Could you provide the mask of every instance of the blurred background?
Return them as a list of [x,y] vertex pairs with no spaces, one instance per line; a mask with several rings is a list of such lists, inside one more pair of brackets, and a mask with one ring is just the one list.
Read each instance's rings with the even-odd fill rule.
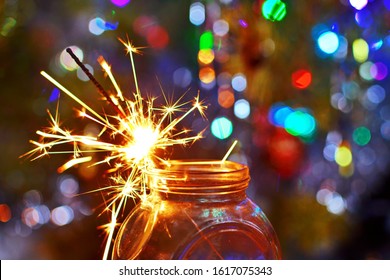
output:
[[104,205],[101,193],[82,194],[107,184],[102,165],[90,168],[81,164],[60,174],[56,169],[70,158],[66,155],[53,155],[33,161],[19,157],[34,147],[28,140],[39,140],[34,131],[49,126],[47,109],[54,114],[58,103],[62,125],[80,134],[98,130],[95,125],[77,118],[75,112],[80,106],[41,76],[39,71],[44,70],[100,113],[109,110],[94,86],[63,50],[70,46],[106,89],[114,90],[97,61],[100,54],[107,60],[123,92],[128,95],[135,89],[131,65],[123,45],[117,39],[128,36],[135,46],[142,47],[142,55],[136,55],[135,61],[141,92],[150,96],[168,95],[178,99],[184,92],[189,101],[198,93],[208,106],[206,121],[197,115],[187,117],[184,125],[196,132],[205,129],[205,138],[186,148],[175,148],[170,158],[192,158],[221,159],[234,141],[239,142],[228,159],[249,165],[252,179],[247,194],[261,206],[273,225],[279,237],[284,259],[390,259],[390,103],[389,92],[390,76],[390,0],[285,0],[131,1],[127,0],[63,1],[37,0],[33,1],[1,0],[0,5],[0,79],[1,87],[0,134],[0,259],[100,259],[103,253],[104,235],[99,226],[108,222],[109,217],[101,213]]

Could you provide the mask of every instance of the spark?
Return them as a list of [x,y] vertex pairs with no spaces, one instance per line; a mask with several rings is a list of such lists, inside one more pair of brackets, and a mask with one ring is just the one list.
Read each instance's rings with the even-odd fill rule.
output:
[[57,169],[58,173],[61,173],[73,166],[78,164],[91,161],[92,157],[90,156],[86,156],[88,157],[77,158],[73,158],[75,159],[70,160],[66,163]]
[[[47,128],[36,132],[40,139],[39,141],[29,141],[36,147],[22,156],[36,156],[32,160],[53,154],[71,154],[71,159],[57,169],[60,173],[76,165],[89,162],[90,166],[100,165],[108,165],[106,172],[111,174],[112,185],[93,190],[103,192],[106,201],[106,205],[103,211],[110,213],[110,222],[100,227],[106,234],[106,243],[102,259],[107,259],[109,254],[119,219],[128,199],[138,200],[142,203],[150,203],[151,187],[147,185],[148,175],[152,169],[161,164],[167,164],[164,154],[168,148],[177,145],[186,145],[202,138],[202,132],[192,135],[188,135],[188,130],[179,130],[178,125],[189,115],[197,112],[204,118],[207,106],[199,99],[199,92],[191,102],[181,102],[182,96],[175,102],[169,102],[165,96],[166,105],[158,107],[154,105],[155,98],[143,99],[138,84],[135,68],[133,54],[140,54],[139,48],[134,47],[130,41],[119,40],[125,47],[129,55],[136,89],[132,99],[125,98],[111,71],[111,67],[101,55],[97,60],[109,78],[116,92],[116,96],[109,94],[96,80],[90,72],[88,76],[93,82],[99,91],[116,111],[117,115],[100,114],[84,102],[59,82],[44,71],[40,71],[44,77],[82,107],[77,114],[84,119],[91,121],[101,127],[101,132],[95,137],[76,133],[63,128],[59,120],[58,106],[54,116],[48,111],[51,125]],[[61,151],[53,148],[65,145],[73,147]],[[96,159],[98,153],[104,153],[104,159]],[[69,50],[70,55],[81,64],[75,55]]]
[[225,155],[222,160],[222,163],[226,161],[226,160],[229,156],[238,142],[239,141],[235,140]]

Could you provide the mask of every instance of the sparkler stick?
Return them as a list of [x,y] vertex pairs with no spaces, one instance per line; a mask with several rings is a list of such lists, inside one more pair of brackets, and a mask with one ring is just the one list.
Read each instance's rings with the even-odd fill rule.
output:
[[76,63],[83,71],[93,83],[101,94],[108,100],[122,118],[126,117],[122,111],[118,108],[117,104],[115,104],[110,95],[106,92],[102,86],[95,78],[85,66],[78,58],[73,52],[71,48],[67,48],[66,50]]

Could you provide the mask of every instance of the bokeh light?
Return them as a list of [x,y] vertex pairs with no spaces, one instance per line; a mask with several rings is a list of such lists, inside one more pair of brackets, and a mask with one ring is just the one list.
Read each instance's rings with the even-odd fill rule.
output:
[[374,51],[376,51],[382,48],[382,47],[384,43],[384,41],[380,38],[375,38],[377,39],[371,42],[370,43],[370,49]]
[[95,17],[89,21],[88,28],[90,32],[91,33],[98,36],[102,34],[107,30],[116,30],[119,24],[118,22],[114,23],[107,22],[103,19],[99,17]]
[[218,103],[221,107],[225,108],[229,108],[232,107],[235,101],[234,93],[230,87],[230,86],[221,86],[218,90]]
[[240,26],[244,27],[245,28],[249,27],[248,26],[248,24],[244,19],[240,19],[239,22]]
[[247,85],[247,81],[245,75],[241,73],[237,73],[239,74],[235,74],[232,78],[231,83],[233,89],[238,92],[242,92],[246,89]]
[[204,67],[200,69],[199,74],[199,78],[203,84],[209,84],[215,81],[215,72],[213,68],[211,67]]
[[215,35],[222,37],[226,35],[229,31],[229,23],[226,21],[221,19],[216,21],[213,24],[213,31]]
[[333,194],[333,191],[332,191],[327,188],[321,188],[317,193],[316,195],[316,199],[318,203],[325,206],[329,203],[332,198]]
[[335,156],[335,160],[338,165],[342,167],[346,167],[350,165],[352,162],[352,153],[350,149],[348,147],[344,146],[339,146],[336,150]]
[[274,52],[276,47],[275,45],[275,41],[270,38],[268,38],[262,42],[262,53],[264,57],[268,57],[272,55]]
[[224,117],[219,117],[215,119],[214,119],[211,124],[211,132],[213,136],[221,140],[226,139],[231,136],[231,135],[233,131],[233,125],[231,121],[228,118]]
[[370,130],[366,127],[362,126],[357,128],[353,131],[353,135],[352,136],[355,143],[361,146],[365,146],[366,145],[370,142],[371,138],[371,134]]
[[343,61],[347,56],[348,54],[348,40],[343,36],[338,35],[339,42],[339,46],[336,51],[333,55],[334,59]]
[[175,85],[184,88],[188,87],[191,84],[192,80],[192,75],[191,71],[187,68],[186,67],[182,67],[177,69],[176,69],[173,74],[173,81]]
[[269,117],[269,121],[276,126],[284,127],[286,118],[292,113],[295,111],[290,107],[280,103],[276,103],[278,104],[274,104],[270,109],[268,117]]
[[327,143],[323,150],[323,155],[325,159],[331,162],[335,161],[335,154],[338,146],[332,143]]
[[285,122],[285,128],[287,132],[294,136],[309,137],[314,133],[316,127],[316,123],[314,119],[310,114],[298,110],[296,111],[291,113],[286,117]]
[[337,34],[331,31],[326,31],[319,36],[317,42],[319,49],[323,52],[327,54],[332,54],[336,52],[339,47],[339,39]]
[[111,0],[112,3],[118,7],[123,7],[130,3],[130,0]]
[[372,85],[367,89],[366,94],[367,98],[370,102],[374,104],[378,104],[382,102],[386,97],[386,92],[384,88],[382,86],[378,85]]
[[49,98],[49,102],[54,102],[58,100],[60,96],[60,91],[59,89],[55,87],[55,89],[54,87]]
[[368,1],[368,0],[349,0],[350,3],[352,7],[353,7],[358,10],[362,10],[367,5]]
[[205,7],[202,3],[198,2],[194,2],[196,3],[191,4],[189,11],[189,19],[192,24],[196,26],[199,26],[204,23],[206,17],[205,12]]
[[339,146],[342,142],[342,136],[340,132],[336,131],[329,131],[327,134],[326,141],[327,143],[331,143],[336,145]]
[[365,62],[368,58],[369,52],[369,47],[367,43],[364,39],[357,39],[353,41],[352,47],[352,51],[354,59],[358,62],[361,63]]
[[72,222],[74,218],[74,213],[73,209],[70,206],[64,205],[53,209],[51,212],[51,219],[54,224],[59,226],[63,226],[68,224]]
[[[78,67],[77,70],[77,77],[81,80],[86,82],[90,80],[88,76],[86,75],[82,69]],[[84,64],[84,65],[89,71],[93,76],[94,70],[92,66],[88,64]]]
[[16,25],[17,24],[17,20],[15,18],[11,17],[6,17],[3,22],[2,26],[1,27],[0,34],[5,37],[8,36],[8,35],[11,31]]
[[388,70],[387,65],[381,62],[376,62],[378,63],[375,63],[371,66],[370,71],[371,76],[376,80],[380,80],[379,81],[383,80],[387,77],[388,73]]
[[250,104],[247,100],[243,99],[240,99],[236,101],[234,105],[234,113],[236,117],[242,119],[246,119],[250,114]]
[[105,30],[105,22],[102,18],[98,17],[94,18],[89,21],[89,25],[88,27],[90,32],[95,35],[101,35]]
[[268,119],[270,123],[276,126],[284,128],[290,135],[301,137],[302,139],[309,140],[313,137],[316,131],[316,122],[313,116],[307,112],[307,109],[303,108],[294,109],[282,103],[275,103],[270,109],[268,115]]
[[154,25],[154,26],[149,27],[146,36],[147,41],[151,47],[155,48],[156,49],[161,49],[165,48],[168,44],[170,39],[168,33],[164,27],[158,25]]
[[219,74],[218,74],[217,78],[217,82],[219,86],[223,87],[225,86],[229,86],[230,88],[232,76],[227,72],[223,72]]
[[45,205],[37,205],[37,206],[25,208],[22,213],[22,220],[24,224],[31,228],[36,228],[46,223],[50,220],[50,212],[49,208]]
[[[60,65],[65,69],[69,71],[73,71],[77,69],[79,67],[77,64],[69,54],[68,52],[67,54],[66,48],[61,52],[60,57]],[[79,59],[81,61],[83,60],[84,56],[84,54],[82,50],[77,46],[68,46]]]
[[327,210],[331,213],[338,215],[342,214],[345,210],[345,202],[341,195],[339,193],[335,192],[333,192],[331,197],[330,198],[327,202],[326,207],[327,205]]
[[358,162],[365,168],[372,166],[375,162],[377,158],[375,151],[370,147],[367,146],[363,148],[357,153]]
[[362,63],[359,68],[359,73],[360,77],[367,81],[369,81],[373,80],[373,76],[371,74],[371,68],[373,65],[374,64],[370,61],[365,61],[367,62]]
[[369,10],[365,9],[366,10],[358,11],[355,14],[355,20],[358,25],[359,26],[363,28],[368,28],[373,24],[374,20],[372,14]]
[[7,204],[0,204],[0,222],[6,223],[7,222],[11,219],[12,215],[11,214],[11,210]]
[[66,197],[71,198],[75,196],[78,193],[79,189],[79,185],[77,180],[71,176],[65,175],[63,176],[61,176],[58,181],[58,187],[62,195],[63,195]]
[[200,49],[198,53],[198,59],[199,63],[204,64],[202,65],[207,65],[212,63],[213,62],[215,57],[214,52],[212,49]]
[[287,13],[286,4],[280,0],[267,0],[263,3],[262,8],[262,15],[263,15],[265,19],[272,21],[279,21],[283,20]]
[[312,79],[312,75],[310,71],[304,69],[300,69],[292,73],[292,85],[297,88],[300,89],[304,89],[308,87],[311,83]]
[[213,35],[211,31],[206,31],[200,36],[200,40],[199,49],[201,50],[208,49],[212,49],[214,44],[214,40]]
[[382,124],[380,128],[380,131],[383,138],[387,140],[390,140],[390,121],[388,120],[383,123]]

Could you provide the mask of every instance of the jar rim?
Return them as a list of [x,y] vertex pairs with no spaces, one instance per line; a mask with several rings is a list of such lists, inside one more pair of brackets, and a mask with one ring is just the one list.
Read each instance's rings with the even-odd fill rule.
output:
[[187,194],[216,194],[238,192],[246,189],[249,181],[249,170],[246,165],[231,161],[211,160],[187,160],[170,160],[165,162],[160,166],[153,169],[148,173],[149,177],[152,181],[152,189],[168,193]]

